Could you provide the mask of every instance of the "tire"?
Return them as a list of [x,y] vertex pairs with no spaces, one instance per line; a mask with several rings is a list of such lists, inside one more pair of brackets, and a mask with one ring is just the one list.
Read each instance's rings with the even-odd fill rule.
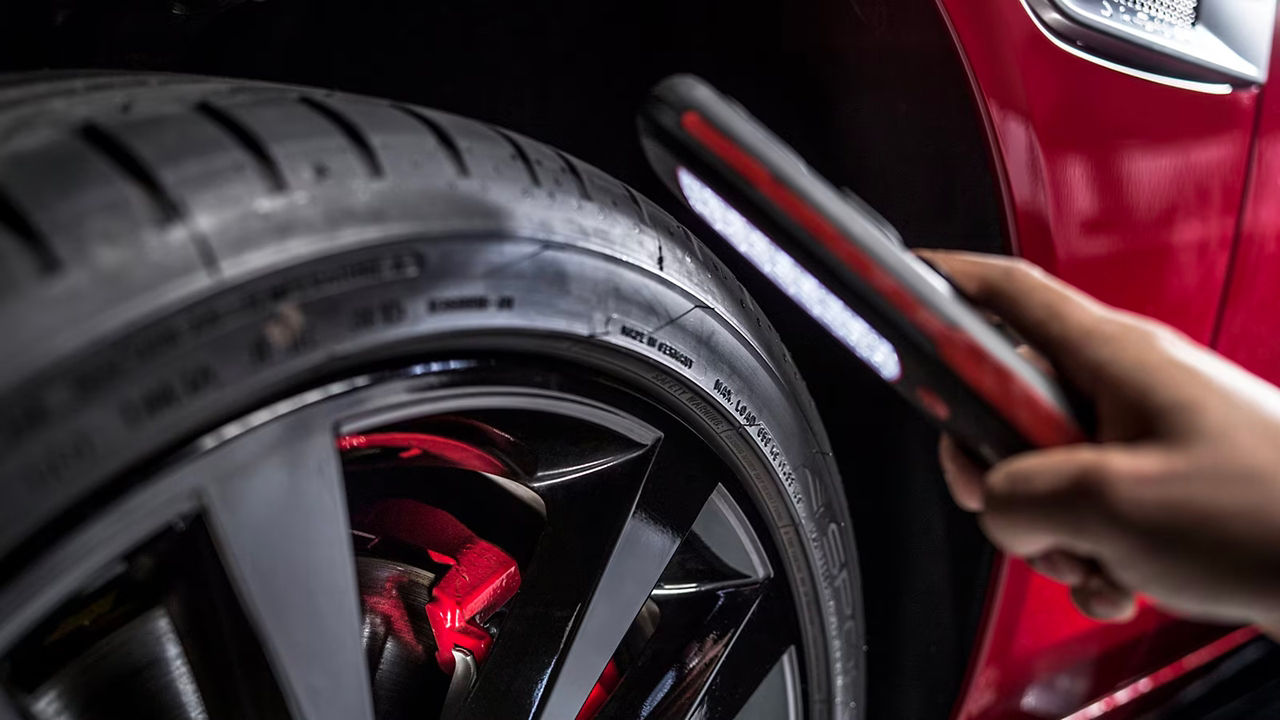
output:
[[9,442],[0,464],[0,614],[0,653],[7,653],[25,630],[12,623],[31,614],[32,587],[45,599],[64,599],[75,589],[46,590],[51,556],[107,506],[129,499],[157,471],[190,456],[211,431],[265,407],[373,369],[394,368],[447,353],[520,353],[606,376],[670,410],[738,467],[783,559],[803,638],[804,718],[861,718],[863,661],[860,587],[849,512],[827,439],[800,376],[762,313],[714,256],[659,207],[588,164],[508,131],[440,112],[309,89],[183,75],[25,75],[0,82],[0,333],[0,429]]

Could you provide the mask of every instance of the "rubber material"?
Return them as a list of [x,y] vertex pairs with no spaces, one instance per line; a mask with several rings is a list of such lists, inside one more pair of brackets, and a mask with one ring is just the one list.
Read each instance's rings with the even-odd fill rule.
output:
[[399,363],[460,348],[536,352],[610,370],[645,388],[714,436],[749,476],[762,511],[774,522],[807,635],[808,718],[861,718],[863,673],[861,600],[849,511],[817,413],[786,352],[754,303],[709,252],[660,208],[595,168],[513,133],[448,114],[376,100],[291,87],[179,76],[63,74],[0,79],[0,409],[0,430],[8,445],[0,466],[0,582],[19,576],[35,554],[99,503],[126,490],[138,472],[215,425],[298,390],[376,363]]

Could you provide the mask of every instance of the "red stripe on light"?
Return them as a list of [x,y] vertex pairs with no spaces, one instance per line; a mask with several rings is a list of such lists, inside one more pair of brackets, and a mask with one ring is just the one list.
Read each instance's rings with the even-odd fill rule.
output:
[[1259,636],[1261,631],[1253,627],[1246,627],[1237,630],[1139,679],[1063,718],[1062,720],[1095,720],[1156,690],[1220,658]]
[[813,208],[751,155],[738,146],[695,110],[685,110],[679,122],[686,132],[738,173],[793,221],[821,242],[851,270],[902,313],[933,342],[940,356],[976,393],[997,410],[1034,446],[1047,447],[1081,442],[1085,439],[1077,426],[1002,364],[996,362],[966,334],[944,322],[859,249],[823,215]]

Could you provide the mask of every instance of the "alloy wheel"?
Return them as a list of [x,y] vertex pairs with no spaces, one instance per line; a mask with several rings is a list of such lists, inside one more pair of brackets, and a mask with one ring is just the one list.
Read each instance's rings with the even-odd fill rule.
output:
[[453,358],[337,381],[276,402],[215,429],[132,481],[106,507],[51,546],[0,594],[0,648],[7,648],[3,678],[27,715],[41,719],[111,716],[142,718],[283,717],[347,720],[436,717],[451,720],[491,718],[799,718],[804,690],[803,647],[787,565],[776,547],[780,529],[765,524],[740,462],[717,451],[714,439],[614,379],[529,357]]

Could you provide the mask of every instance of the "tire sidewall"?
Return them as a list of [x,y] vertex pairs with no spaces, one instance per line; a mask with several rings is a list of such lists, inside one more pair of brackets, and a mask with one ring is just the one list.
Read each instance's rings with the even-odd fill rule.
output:
[[312,236],[305,245],[282,242],[264,258],[244,257],[237,273],[218,288],[172,302],[146,319],[102,329],[98,339],[15,384],[3,425],[24,435],[0,464],[0,535],[9,573],[19,572],[40,536],[64,527],[67,509],[118,495],[151,462],[180,448],[200,433],[279,398],[373,365],[403,363],[447,352],[496,350],[533,351],[618,372],[647,387],[736,459],[785,556],[806,642],[804,657],[810,717],[854,718],[860,714],[863,678],[861,603],[848,509],[821,427],[793,369],[762,320],[700,246],[667,244],[667,259],[653,257],[651,236],[599,215],[606,228],[561,212],[521,231],[507,226],[459,231],[336,234],[319,254]]

